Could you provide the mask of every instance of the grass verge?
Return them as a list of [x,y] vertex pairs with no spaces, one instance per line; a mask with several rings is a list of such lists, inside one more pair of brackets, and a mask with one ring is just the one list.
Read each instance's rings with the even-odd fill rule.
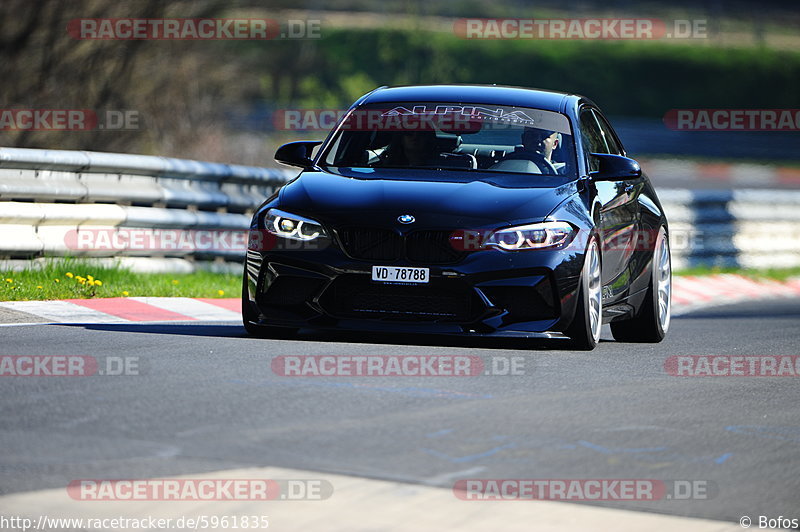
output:
[[171,297],[234,298],[241,296],[241,274],[229,274],[205,272],[197,272],[188,274],[156,273],[135,273],[123,268],[101,266],[85,260],[59,259],[34,268],[14,272],[2,271],[0,283],[0,301],[40,300],[159,296]]

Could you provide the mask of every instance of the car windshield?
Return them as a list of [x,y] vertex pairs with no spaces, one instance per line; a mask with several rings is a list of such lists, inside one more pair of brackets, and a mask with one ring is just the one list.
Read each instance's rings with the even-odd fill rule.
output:
[[575,177],[575,148],[568,118],[564,114],[538,109],[483,104],[403,103],[360,106],[343,119],[321,161],[324,166],[340,168],[388,168],[473,171],[524,174],[534,174],[544,179]]

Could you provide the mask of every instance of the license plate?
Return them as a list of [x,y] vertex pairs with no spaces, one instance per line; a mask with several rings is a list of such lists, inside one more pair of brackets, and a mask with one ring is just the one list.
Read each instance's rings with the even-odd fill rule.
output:
[[429,283],[429,268],[407,267],[379,266],[372,266],[372,280],[380,282],[401,283]]

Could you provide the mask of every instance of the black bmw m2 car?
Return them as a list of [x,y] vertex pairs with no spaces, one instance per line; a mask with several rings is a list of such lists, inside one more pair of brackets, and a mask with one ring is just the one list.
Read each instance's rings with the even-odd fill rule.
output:
[[278,162],[302,168],[301,173],[266,201],[252,218],[243,285],[243,322],[249,332],[260,336],[284,336],[301,328],[480,335],[521,335],[535,337],[568,337],[576,349],[592,349],[598,344],[602,323],[608,323],[616,341],[655,342],[662,340],[670,324],[671,268],[668,223],[653,187],[637,162],[628,157],[611,125],[592,101],[579,95],[512,87],[451,85],[378,88],[355,102],[323,142],[292,142],[281,147],[274,156]]

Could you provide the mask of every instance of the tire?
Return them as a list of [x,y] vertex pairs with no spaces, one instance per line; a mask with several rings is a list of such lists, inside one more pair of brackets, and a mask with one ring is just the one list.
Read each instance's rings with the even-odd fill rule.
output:
[[260,325],[252,323],[258,321],[258,316],[249,300],[247,293],[247,278],[245,273],[243,277],[242,296],[242,316],[244,328],[251,335],[260,338],[285,339],[292,338],[297,331],[297,328],[280,327]]
[[650,280],[645,298],[637,315],[631,319],[613,322],[610,325],[614,339],[621,342],[646,343],[657,343],[663,340],[668,330],[671,319],[671,284],[672,280],[671,261],[671,256],[668,239],[665,228],[661,227],[658,234],[651,264]]
[[570,339],[572,348],[580,350],[592,350],[598,345],[602,323],[602,275],[601,258],[597,239],[593,236],[588,244],[583,267],[581,271],[581,278],[575,317],[566,332]]

